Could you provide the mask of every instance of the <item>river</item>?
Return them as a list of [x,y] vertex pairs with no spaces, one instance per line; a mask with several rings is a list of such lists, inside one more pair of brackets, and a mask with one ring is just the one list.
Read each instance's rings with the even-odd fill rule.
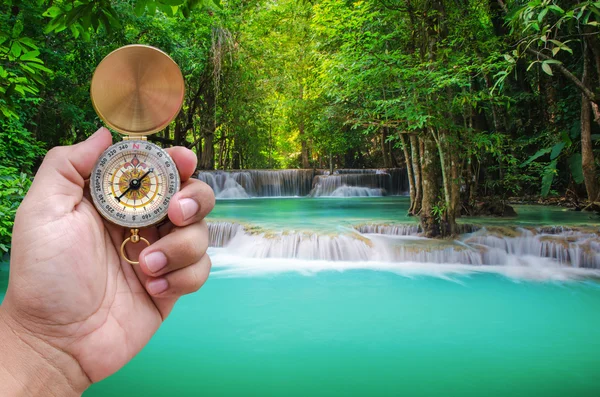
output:
[[[600,270],[597,216],[551,207],[517,206],[517,219],[461,219],[465,234],[455,241],[435,241],[419,238],[416,220],[405,215],[408,204],[406,197],[306,198],[281,198],[220,199],[209,219],[213,268],[208,282],[199,293],[182,298],[169,318],[146,348],[117,374],[91,387],[84,396],[351,396],[465,396],[600,395],[600,339],[596,336],[600,325]],[[0,269],[0,300],[6,285],[7,269]]]

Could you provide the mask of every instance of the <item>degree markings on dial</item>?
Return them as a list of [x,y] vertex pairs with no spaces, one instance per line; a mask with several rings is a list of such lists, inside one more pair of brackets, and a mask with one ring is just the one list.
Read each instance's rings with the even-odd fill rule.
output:
[[[97,206],[104,216],[117,222],[149,224],[148,223],[163,216],[166,212],[168,205],[169,190],[173,190],[177,180],[173,178],[171,170],[165,168],[165,156],[158,157],[159,151],[131,150],[127,145],[121,144],[110,149],[114,153],[111,158],[107,156],[102,164],[94,174],[99,176],[96,183],[97,189],[107,196],[111,196],[111,200],[101,201],[102,205]],[[143,159],[140,164],[153,165],[155,171],[149,174],[144,184],[145,187],[133,195],[129,193],[123,194],[126,190],[121,187],[125,181],[129,181],[133,177],[126,174],[136,169],[135,177],[139,178],[153,167],[129,167],[125,170],[124,165],[133,161],[136,154],[139,160]],[[120,202],[116,202],[112,199],[117,198],[122,195]],[[135,215],[139,207],[144,211]],[[95,199],[99,195],[94,188]]]
[[[134,202],[125,197],[122,198],[123,203],[130,207],[134,208],[143,206],[147,208],[148,204],[153,204],[153,200],[148,198],[148,191],[141,200],[139,206],[136,199]],[[113,180],[113,186],[117,188],[116,191],[119,188],[118,177],[120,178],[124,173],[124,169],[120,168],[115,174]],[[162,185],[159,180],[159,178],[155,176],[156,184],[152,181],[150,184],[152,192],[158,193]],[[133,160],[135,153],[129,152],[122,154],[125,162],[129,154]],[[150,155],[145,152],[145,159],[150,159]],[[116,166],[112,161],[110,166]],[[160,164],[159,160],[156,164]],[[152,209],[155,205],[151,205]]]

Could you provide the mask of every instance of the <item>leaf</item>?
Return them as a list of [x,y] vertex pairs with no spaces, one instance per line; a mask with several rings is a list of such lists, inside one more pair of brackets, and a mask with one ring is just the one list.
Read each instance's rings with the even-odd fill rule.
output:
[[545,61],[544,61],[541,66],[542,66],[542,70],[547,74],[551,76],[553,76],[552,70],[548,63]]
[[554,13],[559,15],[563,15],[565,12],[562,8],[556,5],[549,5],[548,8],[549,9],[554,12]]
[[565,142],[567,148],[568,148],[572,145],[572,141],[567,132],[563,131],[560,136],[562,141]]
[[558,143],[552,148],[550,159],[553,160],[559,156],[566,143],[563,141]]
[[519,166],[522,167],[524,167],[532,162],[538,158],[546,154],[551,152],[552,149],[550,148],[543,148],[545,149],[541,149],[523,163]]
[[59,7],[55,6],[53,6],[49,8],[42,14],[42,16],[54,18],[62,13],[62,11]]
[[568,158],[568,163],[569,167],[574,180],[578,184],[584,183],[584,179],[582,167],[582,157],[581,153],[577,153]]
[[31,61],[35,59],[37,59],[37,57],[40,53],[40,51],[36,50],[32,51],[30,51],[21,55],[20,60],[25,61]]
[[12,44],[11,49],[11,54],[16,58],[17,58],[21,55],[22,49],[22,48],[18,42],[14,41]]
[[35,68],[48,73],[52,73],[52,70],[51,70],[44,66],[38,63],[32,63],[34,62],[30,63],[29,62],[28,66]]
[[77,39],[79,36],[80,32],[78,28],[81,25],[75,26],[77,25],[71,25],[70,29],[72,33],[74,38]]
[[139,17],[142,16],[146,8],[146,6],[147,0],[137,0],[135,4],[135,10],[134,8],[135,15]]
[[510,63],[515,63],[515,59],[510,55],[508,54],[503,54],[504,57],[506,61],[508,61]]
[[532,61],[528,67],[527,70],[528,71],[537,63],[540,61]]
[[23,23],[24,22],[20,19],[16,21],[13,27],[12,36],[14,38],[18,38],[22,32],[24,27]]
[[542,178],[542,188],[541,193],[542,197],[546,197],[549,193],[553,180],[555,173],[556,175],[556,170],[557,160],[554,160],[546,167]]
[[23,37],[18,40],[20,44],[30,48],[30,49],[37,50],[38,48],[38,47],[34,40],[28,37]]
[[554,47],[552,50],[552,52],[553,56],[557,56],[556,55],[561,49],[561,48],[557,46],[558,47]]
[[547,13],[549,9],[547,8],[545,8],[539,13],[538,18],[538,22],[540,22],[540,24]]

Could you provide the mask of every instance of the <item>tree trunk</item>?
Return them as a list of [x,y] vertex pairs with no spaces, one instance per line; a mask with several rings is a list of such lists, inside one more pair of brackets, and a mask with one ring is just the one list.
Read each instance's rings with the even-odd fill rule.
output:
[[419,161],[419,151],[420,139],[411,133],[410,138],[411,148],[412,168],[414,180],[415,191],[415,195],[414,206],[411,206],[413,215],[418,215],[421,209],[422,193],[422,184],[421,171]]
[[402,143],[402,147],[405,159],[405,161],[408,177],[409,182],[409,186],[410,206],[408,212],[411,216],[415,214],[416,200],[416,196],[415,181],[413,172],[413,168],[410,155],[408,149],[407,143],[403,133],[402,132],[398,132],[399,137]]
[[[591,105],[587,96],[582,95],[581,118],[581,135],[582,167],[585,184],[589,200],[593,202],[598,199],[598,191],[596,171],[591,135]],[[584,63],[582,81],[584,85],[588,84],[590,71],[590,64],[589,59],[590,51],[586,42],[584,39]]]
[[300,121],[299,126],[299,135],[301,142],[301,154],[302,168],[306,169],[310,168],[308,149],[308,146],[306,140],[304,128],[304,121]]
[[589,100],[582,94],[581,123],[581,136],[582,166],[586,190],[590,201],[598,201],[598,191],[597,180],[591,135],[591,105]]
[[423,196],[421,206],[420,219],[422,228],[425,236],[431,238],[441,236],[441,231],[439,227],[439,217],[434,214],[434,208],[437,204],[438,184],[437,175],[438,177],[437,152],[435,142],[430,134],[425,134],[422,140],[424,148],[421,160],[422,182],[422,188]]
[[[459,168],[460,162],[457,153],[451,150],[450,154],[451,164],[450,163],[451,177],[451,200],[454,212],[454,217],[455,219],[460,217],[461,208],[460,189],[461,185],[460,174],[461,173]],[[454,232],[456,232],[456,226]]]
[[388,149],[388,145],[386,141],[387,139],[387,128],[383,127],[382,129],[381,127],[381,146],[383,161],[384,168],[391,168],[390,162],[390,155]]
[[443,237],[447,236],[454,235],[456,231],[456,227],[454,203],[451,198],[451,181],[448,174],[448,161],[446,158],[444,132],[440,131],[436,133],[432,128],[431,133],[435,141],[440,161],[440,165],[444,195],[444,206],[445,206],[443,219],[440,220],[441,234]]
[[227,146],[227,139],[225,129],[221,129],[222,133],[221,140],[219,144],[218,166],[219,169],[225,169],[226,158]]
[[331,152],[329,154],[329,168],[330,174],[333,174],[334,170],[334,167],[333,156]]
[[214,147],[213,142],[214,134],[212,131],[205,134],[204,139],[204,143],[202,153],[202,161],[199,168],[206,170],[210,170],[214,169]]

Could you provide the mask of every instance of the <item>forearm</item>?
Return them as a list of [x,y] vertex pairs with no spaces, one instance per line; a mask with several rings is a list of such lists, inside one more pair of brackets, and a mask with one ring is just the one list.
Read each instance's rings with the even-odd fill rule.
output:
[[[0,305],[0,396],[6,397],[25,396],[58,396],[62,397],[79,396],[90,383],[82,380],[82,370],[73,358],[27,332],[17,324],[9,317]],[[79,380],[74,382],[73,378]]]

